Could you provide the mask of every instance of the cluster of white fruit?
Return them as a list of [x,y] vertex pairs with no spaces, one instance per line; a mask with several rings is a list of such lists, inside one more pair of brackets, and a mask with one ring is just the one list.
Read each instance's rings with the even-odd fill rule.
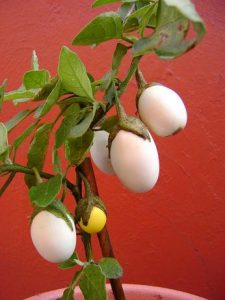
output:
[[[91,150],[91,156],[94,162],[101,171],[110,175],[116,175],[125,187],[134,192],[146,192],[153,188],[157,181],[159,176],[159,160],[157,148],[152,137],[149,132],[150,139],[144,139],[132,132],[124,130],[120,130],[112,142],[110,149],[110,156],[108,149],[108,143],[109,133],[105,131],[96,131],[93,144]],[[187,120],[187,113],[183,102],[177,93],[170,89],[162,85],[157,84],[144,89],[138,100],[138,111],[140,118],[147,128],[159,136],[163,137],[173,135],[181,130],[185,127]]]
[[[145,139],[132,132],[121,129],[118,131],[111,144],[109,157],[108,145],[109,133],[102,130],[95,132],[94,140],[91,150],[91,155],[93,160],[100,170],[107,174],[111,175],[116,174],[120,181],[130,190],[136,192],[147,192],[156,184],[159,174],[159,161],[157,149],[153,139],[149,132],[149,139]],[[155,85],[147,88],[141,93],[138,103],[138,109],[139,115],[144,124],[157,135],[162,136],[168,136],[176,133],[185,127],[187,120],[187,115],[185,107],[181,99],[175,92],[168,88],[161,85]],[[74,222],[68,212],[65,217],[70,220],[71,226],[63,219],[49,211],[43,210],[33,218],[31,226],[31,237],[34,245],[40,255],[48,261],[58,263],[65,261],[70,258],[75,249],[76,243],[76,231]],[[79,223],[81,228],[85,231],[92,234],[102,230],[106,221],[106,216],[104,212],[98,208],[94,207],[87,226],[83,225],[82,218]]]

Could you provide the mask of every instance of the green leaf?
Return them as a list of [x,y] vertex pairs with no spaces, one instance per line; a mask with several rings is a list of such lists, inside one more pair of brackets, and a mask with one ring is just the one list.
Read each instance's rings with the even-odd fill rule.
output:
[[104,91],[108,89],[112,83],[113,80],[117,71],[115,70],[110,69],[101,79],[99,82],[98,86],[99,90],[100,90]]
[[73,255],[66,261],[59,264],[59,268],[62,269],[68,269],[72,268],[77,265],[78,265],[79,259],[77,255],[77,253],[73,253]]
[[123,271],[118,261],[114,258],[108,257],[103,257],[98,263],[101,268],[102,273],[104,274],[106,278],[111,279],[115,279],[120,277],[123,275]]
[[98,106],[94,104],[91,110],[92,111],[87,112],[85,116],[82,121],[78,124],[71,128],[68,138],[69,139],[73,139],[79,137],[81,137],[89,128],[94,118],[96,111],[97,107]]
[[34,123],[30,125],[18,138],[14,140],[13,145],[16,151],[18,148],[23,142],[32,132],[36,125],[36,123]]
[[93,8],[104,5],[113,3],[118,2],[120,2],[120,0],[96,0],[92,5]]
[[[80,107],[79,103],[73,102],[69,103],[69,101],[68,102],[68,103],[65,102],[67,101],[63,101],[64,104],[69,104],[70,105],[66,105],[63,110],[64,110],[63,115],[66,117],[70,115],[74,115],[80,113],[81,110]],[[66,100],[71,100],[74,98],[82,98],[80,97],[73,97]],[[86,108],[82,109],[82,111],[85,110],[85,109]]]
[[71,113],[67,115],[66,115],[57,131],[56,130],[55,139],[55,144],[56,148],[58,148],[64,143],[68,136],[72,128],[79,122],[81,117],[79,105],[75,104],[75,107],[73,104],[71,107],[76,109],[77,110],[73,112],[75,113]]
[[52,90],[51,92],[44,103],[43,102],[43,106],[39,106],[42,108],[34,114],[36,118],[42,117],[48,113],[54,105],[59,98],[60,96],[61,87],[61,83],[62,82],[58,81],[55,86]]
[[27,109],[28,110],[23,110],[21,111],[16,115],[12,118],[6,122],[5,121],[5,125],[9,133],[13,128],[14,128],[21,122],[29,115],[33,112],[32,111]]
[[107,298],[105,283],[105,276],[102,274],[101,269],[98,265],[93,264],[89,264],[83,271],[83,274],[80,280],[80,288],[84,296],[85,300],[106,300]]
[[139,29],[141,30],[141,34],[143,34],[144,29],[148,24],[152,15],[154,12],[155,3],[151,3],[151,4],[142,7],[131,14],[129,16],[126,20],[124,25],[123,30],[125,32],[131,32],[136,30]]
[[89,151],[93,141],[94,136],[94,132],[93,131],[89,129],[83,136],[76,138],[72,139],[68,139],[65,144],[66,146],[65,150],[66,158],[70,163],[70,164],[78,166],[80,164],[81,164],[86,157],[86,156]]
[[79,34],[75,37],[73,41],[73,45],[93,45],[93,44],[97,45],[105,41],[113,39],[120,39],[122,36],[122,20],[118,13],[112,12],[108,12],[102,14],[98,16],[90,22],[87,26],[83,28]]
[[5,93],[4,97],[4,101],[20,99],[24,99],[25,98],[30,99],[34,97],[35,95],[35,91],[31,91],[31,90],[28,91],[23,88],[25,87],[23,87],[16,90],[9,92]]
[[6,86],[6,81],[5,79],[0,87],[0,111],[2,109],[2,105],[4,100],[4,94]]
[[128,50],[128,48],[124,45],[120,43],[118,43],[116,47],[115,51],[113,55],[112,64],[112,70],[116,70],[117,71],[120,65],[122,60],[126,54]]
[[[39,171],[41,171],[43,167],[49,142],[49,136],[52,128],[52,124],[44,123],[46,124],[43,124],[38,128],[30,145],[28,153],[28,159],[27,166],[30,168],[36,167]],[[25,175],[25,181],[28,187],[30,187],[34,185],[36,185],[36,180],[34,176],[32,175]]]
[[[155,51],[160,58],[169,59],[175,58],[190,50],[192,48],[197,45],[203,37],[205,33],[205,29],[204,24],[202,20],[196,11],[193,5],[190,0],[160,0],[157,13],[157,24],[155,32],[150,36],[146,38],[142,38],[134,43],[132,52],[133,56],[138,56],[146,54],[150,52]],[[189,23],[192,22],[196,34],[194,38],[186,39],[187,33],[189,29]]]
[[62,297],[59,299],[64,300],[74,300],[74,290],[70,288],[66,288],[63,293]]
[[116,92],[115,88],[115,84],[112,82],[108,88],[106,93],[104,97],[105,100],[110,103],[110,105],[112,104],[115,98]]
[[27,90],[32,89],[36,89],[41,88],[45,86],[45,84],[49,82],[50,76],[49,72],[46,70],[32,70],[30,71],[29,71],[24,74],[23,83],[25,87]]
[[33,50],[32,55],[32,60],[31,65],[33,70],[39,70],[39,67],[38,58],[35,50]]
[[60,164],[60,159],[57,149],[54,147],[52,151],[52,159],[54,171],[56,173],[62,173],[61,162]]
[[135,11],[135,4],[133,3],[123,3],[120,7],[119,6],[118,13],[121,17],[124,22],[128,16]]
[[30,190],[29,191],[29,196],[33,204],[34,204],[40,207],[45,207],[47,206],[55,199],[61,188],[62,182],[62,176],[61,174],[57,174],[57,175],[51,178],[47,181],[40,184],[36,186],[32,186]]
[[86,107],[87,104],[93,104],[94,101],[89,99],[85,97],[81,97],[73,96],[75,97],[71,97],[59,102],[58,104],[60,108],[60,109],[64,111],[66,109],[66,110],[63,114],[65,115],[67,114],[67,110],[66,107],[68,107],[72,105],[73,103],[73,105],[77,104],[75,105],[81,104],[83,107],[83,103]]
[[72,51],[68,48],[67,47],[63,47],[60,54],[59,65],[58,70],[60,78],[62,82],[63,87],[69,92],[72,92],[77,95],[80,96],[89,97],[87,98],[93,99],[93,94],[91,84],[84,65],[76,53]]
[[46,83],[42,88],[43,89],[39,90],[37,94],[35,95],[33,100],[36,101],[44,99],[46,99],[55,87],[58,81],[58,77],[56,76],[57,77],[53,77],[50,82]]
[[6,126],[1,122],[0,123],[0,155],[1,155],[7,151],[8,149],[8,135]]
[[193,3],[189,0],[160,0],[160,13],[158,21],[158,25],[163,25],[167,23],[167,18],[169,18],[168,21],[170,21],[170,22],[174,20],[174,15],[177,16],[177,11],[182,15],[187,18],[191,21],[197,23],[203,23],[203,22],[196,10]]

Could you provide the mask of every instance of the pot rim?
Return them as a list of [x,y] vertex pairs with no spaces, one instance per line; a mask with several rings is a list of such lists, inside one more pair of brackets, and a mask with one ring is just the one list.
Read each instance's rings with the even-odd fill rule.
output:
[[[160,297],[164,298],[169,296],[171,298],[169,299],[178,300],[207,300],[206,298],[202,298],[202,297],[185,292],[177,290],[162,287],[145,285],[139,284],[132,284],[124,283],[123,286],[125,293],[127,292],[132,293],[137,293],[140,295],[146,295],[146,294],[158,296],[159,298],[156,299],[161,299]],[[48,300],[49,298],[50,293],[51,295],[51,299],[55,299],[61,295],[62,295],[65,288],[61,288],[63,289],[59,289],[42,293],[39,294],[25,299],[23,300]],[[106,286],[107,292],[111,291],[111,286],[107,282]],[[75,294],[79,294],[81,293],[80,289],[76,286],[75,293]]]

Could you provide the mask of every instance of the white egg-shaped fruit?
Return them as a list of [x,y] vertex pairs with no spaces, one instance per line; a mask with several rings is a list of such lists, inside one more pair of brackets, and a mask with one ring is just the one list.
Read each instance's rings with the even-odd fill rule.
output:
[[73,227],[72,231],[64,219],[60,218],[49,212],[44,210],[37,214],[32,221],[31,228],[31,238],[34,245],[39,254],[45,259],[50,262],[57,263],[63,262],[70,258],[73,253],[75,249],[76,243],[76,231],[74,223],[71,217],[69,216]]
[[110,151],[111,161],[114,170],[119,179],[125,187],[134,192],[146,192],[152,189],[156,183],[158,179],[159,175],[159,161],[158,152],[152,136],[150,141],[146,139],[146,140],[138,136],[131,132],[120,130],[114,139],[112,143]]
[[144,90],[139,98],[138,105],[138,111],[141,119],[146,126],[156,134],[163,137],[172,135],[178,132],[183,129],[186,125],[187,121],[187,112],[183,102],[179,95],[171,89],[161,85],[154,85],[149,87]]
[[109,133],[105,131],[101,130],[102,131],[95,131],[94,137],[93,144],[90,150],[91,155],[92,159],[98,168],[103,172],[109,175],[113,175],[114,173],[109,157],[108,148],[108,141]]

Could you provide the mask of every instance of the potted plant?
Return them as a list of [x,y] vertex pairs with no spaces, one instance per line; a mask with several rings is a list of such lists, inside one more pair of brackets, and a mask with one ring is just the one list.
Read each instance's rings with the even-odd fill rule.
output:
[[[159,176],[159,159],[156,145],[150,132],[162,137],[175,135],[185,127],[187,120],[187,114],[183,101],[175,91],[159,83],[147,83],[139,67],[142,57],[152,52],[162,59],[174,59],[195,47],[201,40],[205,32],[204,23],[189,0],[141,0],[135,1],[95,0],[93,7],[110,4],[114,2],[122,2],[117,11],[103,13],[94,18],[73,39],[72,45],[96,45],[115,38],[118,42],[114,51],[110,70],[99,79],[88,73],[84,64],[75,52],[66,47],[62,47],[59,57],[57,75],[52,77],[48,71],[40,68],[36,51],[32,56],[32,69],[24,74],[21,87],[17,90],[6,92],[6,81],[0,86],[0,107],[4,110],[7,106],[6,101],[13,100],[16,105],[26,101],[31,105],[29,109],[21,110],[19,106],[16,116],[4,123],[0,122],[0,172],[6,179],[0,190],[1,197],[18,172],[25,174],[25,183],[29,190],[29,196],[33,210],[30,221],[31,239],[38,253],[47,261],[58,264],[62,269],[75,268],[75,274],[68,288],[56,295],[62,299],[73,299],[75,287],[79,286],[85,299],[102,300],[107,298],[105,281],[109,278],[115,299],[121,300],[125,298],[123,287],[119,279],[122,275],[122,268],[114,257],[107,227],[107,209],[99,194],[92,166],[91,158],[101,171],[109,175],[115,175],[128,190],[139,193],[149,192],[155,185]],[[138,116],[129,116],[120,99],[134,75],[137,83],[137,94],[135,98]],[[28,137],[33,137],[27,152],[27,165],[23,166],[17,163],[17,151]],[[12,130],[26,118],[32,123],[9,145],[8,136]],[[91,238],[93,234],[97,233],[103,256],[101,260],[95,261],[92,253]],[[122,61],[126,55],[130,55],[131,63],[124,79],[118,76]],[[69,212],[65,204],[66,194],[68,190],[73,194],[76,204],[75,212]],[[48,173],[44,170],[46,154],[51,149],[54,174]],[[76,252],[77,235],[81,237],[86,257],[85,261],[81,260]],[[60,109],[53,122],[47,122],[45,116],[56,107]],[[76,182],[72,182],[67,173],[73,167],[76,173]],[[108,113],[114,107],[116,111],[115,115],[109,117]],[[190,25],[193,27],[195,34],[189,37]],[[53,135],[54,143],[49,142]],[[97,97],[100,91],[101,99]],[[161,295],[166,291],[160,290]]]

